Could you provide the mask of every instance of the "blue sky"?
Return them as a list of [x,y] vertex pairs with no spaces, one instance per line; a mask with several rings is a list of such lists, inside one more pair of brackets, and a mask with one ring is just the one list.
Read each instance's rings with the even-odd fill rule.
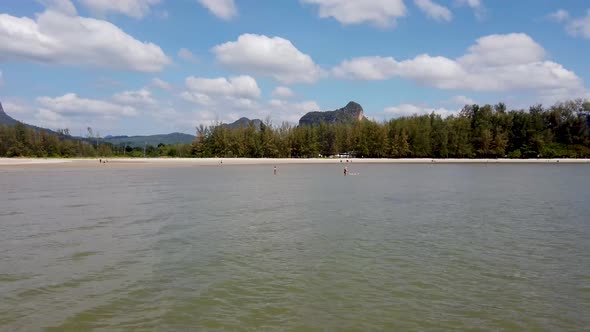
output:
[[0,7],[0,100],[8,114],[22,121],[54,129],[68,127],[75,135],[90,126],[104,135],[165,133],[175,131],[194,133],[195,126],[216,121],[230,122],[242,116],[264,118],[268,117],[276,124],[286,121],[294,123],[307,111],[336,109],[353,100],[361,104],[369,118],[382,120],[404,115],[436,112],[446,116],[457,111],[466,103],[507,103],[510,108],[519,108],[538,103],[548,105],[571,98],[590,98],[587,82],[590,77],[590,66],[587,60],[590,49],[590,3],[582,0],[529,0],[511,1],[495,0],[85,0],[22,0],[3,2]]

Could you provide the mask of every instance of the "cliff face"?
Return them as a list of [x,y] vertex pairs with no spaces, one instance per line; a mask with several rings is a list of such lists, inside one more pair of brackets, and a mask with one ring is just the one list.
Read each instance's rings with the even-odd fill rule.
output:
[[330,123],[347,123],[361,120],[365,119],[364,111],[361,105],[355,102],[351,101],[344,107],[337,110],[332,111],[320,112],[318,111],[314,112],[310,112],[304,115],[299,121],[299,126],[308,125],[313,125],[321,123],[319,122]]
[[260,129],[262,122],[260,119],[253,119],[251,120],[245,117],[243,117],[230,124],[224,124],[224,126],[226,126],[231,129],[246,128],[252,123],[253,125],[257,130]]
[[5,113],[1,103],[0,104],[0,125],[14,126],[17,122],[17,121]]

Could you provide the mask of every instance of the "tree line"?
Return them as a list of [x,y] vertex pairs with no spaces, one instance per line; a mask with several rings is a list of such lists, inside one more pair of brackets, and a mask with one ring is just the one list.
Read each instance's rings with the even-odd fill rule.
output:
[[380,123],[364,120],[348,124],[333,124],[321,123],[311,126],[290,126],[284,123],[277,128],[267,121],[258,129],[252,125],[236,129],[221,125],[197,127],[197,138],[193,144],[193,154],[198,157],[272,157],[281,158],[330,156],[344,154],[355,157],[386,158],[549,158],[559,157],[580,158],[590,156],[590,101],[575,100],[556,104],[548,109],[538,104],[526,110],[507,110],[505,104],[489,105],[466,105],[459,114],[444,118],[436,114],[407,116]]
[[83,139],[71,137],[67,129],[55,133],[31,128],[21,123],[14,126],[0,126],[0,156],[13,157],[25,156],[34,157],[111,157],[115,156],[138,157],[225,157],[278,158],[326,157],[342,154],[359,158],[550,158],[558,157],[575,158],[590,157],[590,101],[575,100],[560,103],[548,108],[538,105],[531,106],[528,110],[508,110],[503,102],[496,105],[467,105],[457,114],[444,118],[437,114],[406,116],[379,123],[367,120],[335,124],[321,123],[309,126],[292,126],[286,123],[274,127],[269,119],[258,127],[252,123],[246,127],[234,128],[219,123],[211,126],[200,125],[197,129],[196,138],[192,144],[183,144],[134,147],[113,145],[91,135]]
[[0,157],[36,157],[40,158],[55,157],[71,158],[76,157],[174,157],[193,157],[192,144],[175,144],[169,145],[161,144],[157,146],[147,145],[143,147],[132,147],[125,145],[116,145],[106,142],[89,128],[86,137],[72,137],[68,129],[60,129],[55,132],[34,128],[19,122],[12,126],[0,125]]

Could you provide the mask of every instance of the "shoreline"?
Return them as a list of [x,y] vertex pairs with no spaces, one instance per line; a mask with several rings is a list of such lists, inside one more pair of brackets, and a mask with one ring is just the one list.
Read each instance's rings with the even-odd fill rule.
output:
[[[451,158],[447,159],[427,158],[412,158],[390,159],[358,158],[343,159],[335,158],[254,158],[100,158],[108,162],[103,165],[138,166],[156,165],[179,166],[212,166],[227,165],[231,166],[244,165],[263,165],[318,164],[365,164],[586,164],[590,164],[590,159],[548,159],[544,158],[538,159],[465,159]],[[66,166],[70,167],[77,166],[90,166],[99,164],[99,158],[74,158],[70,159],[64,158],[0,158],[0,167],[21,166],[51,166],[55,167]]]

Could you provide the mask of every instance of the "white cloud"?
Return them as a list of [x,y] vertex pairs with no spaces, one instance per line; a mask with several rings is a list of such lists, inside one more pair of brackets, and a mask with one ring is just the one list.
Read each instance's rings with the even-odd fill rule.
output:
[[398,62],[394,59],[390,57],[369,56],[367,57],[360,57],[349,60],[345,60],[338,66],[332,69],[333,74],[338,78],[344,78],[360,80],[386,80],[396,75],[397,69],[399,66]]
[[156,72],[161,70],[170,63],[170,59],[165,55],[161,48],[152,43],[138,41],[114,25],[106,21],[67,15],[53,11],[47,11],[38,15],[35,20],[25,17],[16,17],[6,14],[0,14],[0,62],[9,60],[18,61],[28,60],[32,62],[54,64],[86,66],[94,66],[148,72]]
[[442,57],[432,57],[428,55],[420,55],[415,58],[399,62],[391,57],[379,57],[379,56],[355,58],[351,60],[346,60],[332,70],[333,74],[339,78],[346,78],[360,80],[386,80],[397,76],[435,85],[444,85],[449,83],[449,80],[454,80],[466,74],[459,64],[452,60]]
[[92,11],[98,14],[117,13],[126,15],[135,18],[141,18],[147,15],[151,12],[151,7],[160,3],[162,0],[78,0]]
[[193,62],[194,63],[198,61],[197,57],[189,50],[185,48],[181,48],[178,52],[178,57],[179,57],[184,60],[189,62]]
[[[276,99],[269,101],[260,101],[261,92],[254,78],[247,76],[239,76],[228,78],[209,78],[187,77],[186,82],[186,90],[178,95],[184,100],[194,105],[196,113],[201,120],[192,125],[214,121],[232,122],[241,117],[265,119],[268,115],[277,123],[284,121],[296,123],[302,115],[309,111],[318,110],[317,103],[311,101],[293,102]],[[288,92],[283,89],[279,89],[283,93]]]
[[320,107],[316,102],[311,100],[299,102],[293,102],[276,99],[268,100],[268,110],[263,110],[259,112],[259,116],[262,118],[269,116],[278,123],[284,121],[291,123],[296,124],[302,116],[311,111],[319,111]]
[[137,110],[134,107],[117,104],[100,100],[81,98],[73,93],[69,93],[60,97],[53,98],[49,97],[41,97],[37,98],[37,102],[44,108],[62,115],[79,116],[91,115],[108,116],[134,116],[138,114]]
[[421,10],[428,16],[438,21],[444,21],[449,22],[452,20],[453,16],[451,12],[448,8],[433,2],[432,0],[414,0],[417,7]]
[[58,128],[71,128],[76,127],[71,120],[58,113],[44,108],[40,108],[34,116],[34,122],[39,123],[44,127],[49,128],[57,129]]
[[461,106],[467,105],[471,105],[476,104],[475,100],[472,99],[465,96],[460,95],[452,98],[451,97],[450,103],[455,104]]
[[476,41],[476,44],[469,47],[467,54],[459,58],[458,62],[469,67],[479,66],[490,67],[500,67],[508,65],[524,65],[532,63],[541,62],[544,58],[546,53],[542,46],[535,42],[532,38],[525,34],[514,33],[505,35],[491,35],[480,38]]
[[547,16],[550,20],[557,22],[563,22],[569,19],[569,12],[565,10],[561,9],[560,9],[555,12],[552,13]]
[[234,0],[197,0],[201,5],[206,8],[213,14],[218,17],[224,20],[229,20],[236,16],[238,12],[237,8],[235,4]]
[[561,65],[552,61],[544,60],[545,50],[526,34],[509,34],[507,35],[492,35],[478,39],[466,54],[454,60],[442,56],[419,55],[412,59],[398,61],[390,57],[362,57],[344,61],[331,71],[336,77],[363,80],[382,80],[399,77],[413,80],[422,84],[431,86],[441,89],[479,91],[505,91],[518,89],[523,90],[548,90],[564,88],[575,90],[583,89],[583,82],[575,73],[566,69]]
[[172,90],[172,85],[169,83],[163,80],[158,78],[153,78],[150,84],[150,85],[163,90],[168,90],[166,91]]
[[278,86],[272,91],[272,95],[273,97],[284,98],[290,98],[294,96],[295,95],[293,91],[290,88],[282,86]]
[[590,8],[585,17],[573,19],[568,23],[566,28],[568,33],[573,36],[577,36],[582,37],[586,39],[590,39]]
[[209,125],[213,125],[215,122],[220,120],[219,115],[214,112],[206,110],[180,110],[172,107],[168,107],[149,114],[159,123],[163,123],[167,124],[177,131],[195,134],[195,129],[199,124]]
[[331,17],[337,20],[343,24],[357,24],[368,23],[383,27],[394,26],[397,18],[406,16],[406,7],[403,0],[307,0],[301,0],[301,3],[315,5],[319,6],[319,15],[322,19]]
[[217,78],[210,78],[188,77],[186,80],[187,87],[190,92],[207,96],[217,96],[235,98],[256,99],[260,97],[261,92],[255,79],[250,76],[242,75],[243,76],[231,77],[229,80],[223,77]]
[[202,93],[187,91],[185,91],[180,94],[180,97],[189,102],[202,106],[208,106],[213,105],[213,100],[207,95]]
[[286,84],[299,82],[304,83],[312,83],[318,80],[322,71],[319,66],[315,64],[310,56],[299,51],[289,40],[278,37],[269,37],[262,35],[248,34],[244,34],[239,37],[237,41],[229,42],[216,46],[212,50],[216,56],[218,62],[225,67],[244,72],[268,76],[272,77],[278,81]]
[[118,93],[113,96],[113,100],[118,103],[124,105],[128,105],[140,107],[151,107],[157,105],[157,101],[153,97],[150,91],[144,88],[136,91],[126,91]]
[[388,107],[384,109],[384,113],[391,116],[396,117],[406,117],[416,115],[422,115],[434,113],[442,116],[443,117],[447,117],[453,114],[457,114],[457,111],[453,111],[443,108],[435,108],[410,104],[401,104],[397,106]]
[[485,14],[485,7],[483,3],[483,0],[456,0],[456,3],[460,6],[467,6],[473,9],[474,11],[475,16],[479,19],[483,18]]
[[15,114],[28,114],[32,113],[36,110],[35,109],[29,105],[29,104],[21,100],[6,100],[2,101],[2,106],[5,112],[10,115]]
[[73,16],[77,15],[77,11],[71,0],[38,0],[39,2],[45,6],[45,7],[55,11],[61,12],[61,13]]

